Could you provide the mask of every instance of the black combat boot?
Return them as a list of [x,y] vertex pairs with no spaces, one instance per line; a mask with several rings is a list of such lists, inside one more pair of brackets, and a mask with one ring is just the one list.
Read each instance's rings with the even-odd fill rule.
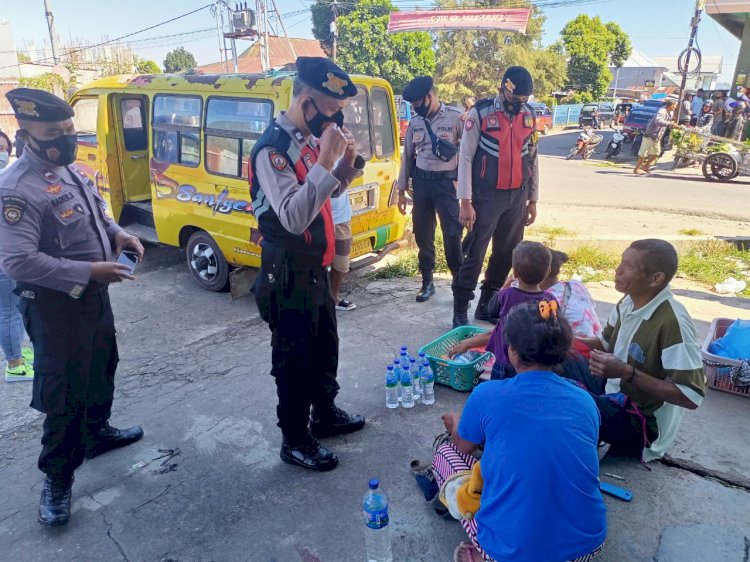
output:
[[468,316],[469,301],[460,300],[454,297],[453,328],[470,324],[469,323]]
[[295,439],[289,439],[284,437],[280,453],[280,457],[282,461],[288,464],[300,466],[307,469],[321,472],[333,470],[338,465],[338,458],[333,452],[324,447],[314,438],[311,435],[307,434]]
[[73,477],[57,477],[47,476],[43,484],[40,501],[38,522],[44,526],[51,527],[64,525],[69,522],[71,513],[71,498]]
[[487,306],[492,298],[498,291],[489,287],[482,287],[479,300],[474,315],[475,319],[490,322],[496,325],[498,318],[490,314]]
[[318,439],[322,439],[333,436],[351,433],[361,430],[365,424],[365,418],[360,415],[351,415],[332,404],[330,406],[322,407],[313,405],[310,427],[312,435]]
[[435,294],[435,286],[434,286],[432,274],[427,275],[423,273],[423,279],[421,288],[417,294],[416,298],[416,302],[423,302],[428,301],[431,296]]
[[90,434],[85,455],[86,459],[92,459],[111,450],[129,445],[139,440],[143,437],[144,433],[141,427],[137,426],[121,430],[112,426],[106,422]]

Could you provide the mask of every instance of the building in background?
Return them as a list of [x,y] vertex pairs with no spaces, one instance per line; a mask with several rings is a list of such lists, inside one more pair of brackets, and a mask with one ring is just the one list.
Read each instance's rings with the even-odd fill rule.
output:
[[706,3],[706,13],[727,31],[741,41],[734,75],[731,83],[736,86],[750,86],[750,24],[750,0],[712,0]]
[[[701,88],[707,91],[712,91],[718,89],[719,77],[722,73],[723,57],[716,55],[707,55],[701,57],[701,65],[698,73],[690,72],[686,85],[687,89],[694,91]],[[681,75],[678,66],[678,56],[658,56],[652,58],[656,63],[662,65],[667,68],[667,72],[678,79],[681,83]],[[690,65],[690,69],[696,69],[694,58]]]
[[608,89],[609,95],[622,99],[640,100],[650,97],[652,93],[662,86],[670,86],[672,81],[667,72],[667,68],[639,51],[634,49],[622,68],[609,67],[614,78]]
[[[317,40],[269,36],[269,50],[270,68],[275,69],[290,69],[298,56],[307,56],[326,57],[325,53]],[[237,57],[239,73],[262,73],[260,53],[261,46],[259,41],[255,41],[251,46]],[[205,74],[212,74],[230,72],[234,71],[231,59],[226,66],[222,63],[214,63],[198,67],[196,71]]]

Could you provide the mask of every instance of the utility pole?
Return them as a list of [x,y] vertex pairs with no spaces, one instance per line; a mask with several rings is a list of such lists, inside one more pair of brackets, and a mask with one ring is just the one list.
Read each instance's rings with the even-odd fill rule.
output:
[[[693,46],[697,32],[701,14],[705,6],[705,0],[696,0],[695,13],[691,21],[691,33],[687,49],[682,53],[685,53],[685,61],[682,70],[682,78],[679,93],[679,97],[677,111],[676,120],[678,124],[683,110],[683,101],[685,97],[685,91],[689,69],[691,55],[694,48]],[[679,64],[679,56],[678,61]]]
[[57,40],[57,34],[55,28],[53,15],[49,5],[49,0],[44,0],[45,11],[51,43],[54,64],[57,65],[60,63],[59,53],[60,54],[59,46]]
[[337,57],[337,40],[338,36],[337,21],[337,1],[335,0],[331,4],[332,8],[333,20],[330,25],[330,30],[332,34],[333,38],[332,45],[332,59],[335,64]]

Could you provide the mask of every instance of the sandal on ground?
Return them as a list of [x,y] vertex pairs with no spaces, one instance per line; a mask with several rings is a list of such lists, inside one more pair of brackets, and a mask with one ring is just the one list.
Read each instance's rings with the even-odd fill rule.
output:
[[482,562],[482,557],[478,550],[471,544],[462,541],[454,550],[453,559],[454,562]]
[[352,302],[345,299],[341,299],[336,305],[336,309],[350,311],[356,308],[357,305]]

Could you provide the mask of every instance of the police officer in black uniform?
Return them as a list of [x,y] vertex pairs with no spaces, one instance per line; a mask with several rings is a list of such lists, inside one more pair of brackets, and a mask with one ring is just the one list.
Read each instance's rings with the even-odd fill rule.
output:
[[75,471],[83,461],[139,440],[144,434],[140,426],[122,430],[109,425],[118,357],[113,316],[107,284],[133,278],[129,267],[111,261],[124,248],[130,248],[142,258],[144,249],[138,239],[125,233],[105,212],[106,206],[92,181],[74,166],[77,144],[73,109],[64,101],[45,91],[19,88],[7,94],[20,128],[19,134],[26,146],[22,156],[0,178],[0,197],[3,217],[0,221],[0,268],[16,282],[22,315],[35,352],[32,407],[46,414],[38,467],[46,475],[41,494],[38,522],[46,526],[65,525],[70,519],[71,490]]
[[419,269],[422,276],[422,286],[416,297],[416,302],[425,302],[435,291],[433,277],[436,255],[435,247],[436,213],[440,220],[447,266],[453,275],[457,275],[463,259],[461,244],[462,226],[459,220],[459,205],[456,193],[458,147],[463,130],[463,122],[459,111],[446,105],[440,101],[435,90],[432,77],[420,76],[409,82],[404,89],[403,98],[411,103],[416,114],[409,123],[404,146],[404,151],[398,183],[399,193],[399,208],[403,215],[406,211],[406,191],[411,177],[413,196],[413,225],[415,240],[419,249]]
[[328,59],[317,57],[299,57],[296,62],[298,74],[293,87],[293,98],[289,110],[281,114],[259,139],[251,154],[250,182],[254,213],[257,219],[262,251],[261,266],[254,290],[260,314],[272,331],[272,375],[275,379],[278,397],[277,415],[283,438],[280,456],[284,462],[317,471],[333,470],[338,464],[337,456],[316,440],[362,429],[366,423],[362,416],[348,414],[333,403],[340,387],[336,380],[338,364],[338,340],[334,301],[329,287],[330,267],[334,257],[334,229],[330,200],[332,196],[346,196],[345,190],[354,178],[361,176],[365,161],[356,151],[355,139],[343,125],[343,109],[357,90],[348,75]]

